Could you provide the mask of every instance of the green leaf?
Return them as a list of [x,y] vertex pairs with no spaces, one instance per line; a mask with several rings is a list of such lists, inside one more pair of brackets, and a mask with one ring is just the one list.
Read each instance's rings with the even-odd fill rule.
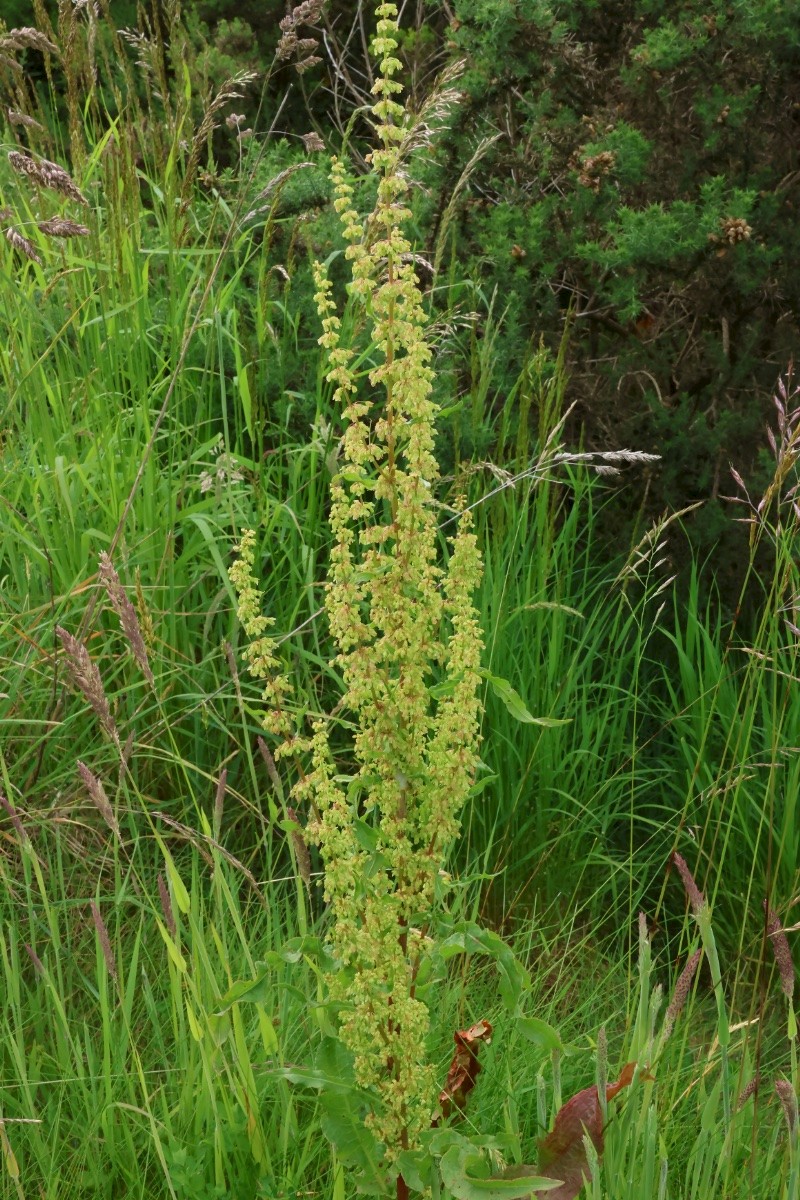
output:
[[352,823],[353,832],[359,845],[364,849],[370,852],[374,852],[378,850],[380,846],[380,836],[378,831],[371,825],[362,819],[356,818]]
[[363,1171],[367,1182],[378,1185],[379,1190],[385,1189],[386,1180],[382,1176],[380,1169],[382,1154],[374,1136],[364,1123],[365,1112],[363,1105],[357,1102],[352,1094],[323,1092],[320,1098],[321,1113],[320,1124],[323,1135],[335,1147],[339,1161],[348,1166]]
[[418,1151],[402,1151],[398,1157],[397,1165],[406,1184],[412,1189],[421,1193],[426,1193],[430,1192],[431,1156],[423,1150]]
[[469,798],[476,798],[485,790],[487,786],[495,782],[499,777],[495,774],[489,774],[483,776],[472,785],[469,791]]
[[323,1038],[319,1046],[313,1067],[292,1066],[273,1069],[270,1073],[302,1086],[320,1090],[325,1093],[344,1095],[352,1095],[354,1098],[365,1094],[355,1085],[351,1056],[336,1037]]
[[245,1002],[256,1003],[266,1003],[269,996],[269,980],[271,973],[268,968],[259,973],[254,980],[242,980],[236,981],[220,1000],[216,1010],[216,1015],[222,1015],[235,1003]]
[[496,962],[500,980],[500,993],[506,1008],[511,1013],[515,1013],[521,994],[530,988],[530,976],[511,949],[499,935],[472,922],[459,922],[451,927],[452,931],[440,942],[439,951],[444,960],[460,952],[485,954]]
[[557,1030],[546,1022],[538,1018],[530,1017],[517,1017],[517,1029],[527,1040],[549,1052],[555,1050],[567,1055],[571,1053],[573,1048],[563,1043]]
[[532,1191],[546,1191],[560,1187],[560,1181],[532,1175],[517,1179],[490,1177],[487,1163],[478,1152],[467,1146],[452,1146],[441,1159],[440,1167],[443,1184],[457,1200],[520,1200],[531,1195]]
[[265,962],[272,967],[278,966],[282,963],[293,965],[304,960],[326,973],[334,972],[340,964],[331,954],[321,938],[313,935],[290,938],[277,950],[268,951],[265,956]]
[[482,669],[480,673],[487,682],[497,698],[502,702],[511,716],[521,723],[527,723],[549,728],[564,726],[571,723],[570,719],[561,719],[545,717],[535,717],[530,713],[521,697],[506,679],[494,675]]

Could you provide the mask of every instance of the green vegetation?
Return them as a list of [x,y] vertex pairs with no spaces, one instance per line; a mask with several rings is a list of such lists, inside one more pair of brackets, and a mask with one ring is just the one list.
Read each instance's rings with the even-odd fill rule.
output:
[[[543,283],[495,291],[491,255],[476,266],[477,220],[531,257],[560,251],[543,207],[518,234],[499,204],[476,214],[468,181],[501,169],[492,137],[465,152],[471,122],[503,99],[482,91],[481,60],[504,63],[507,109],[545,43],[563,71],[600,6],[456,4],[451,48],[469,56],[462,75],[436,58],[442,28],[396,30],[392,4],[380,6],[373,95],[343,102],[321,133],[336,167],[310,135],[301,149],[281,139],[273,89],[293,70],[292,121],[313,96],[323,50],[364,91],[351,56],[314,2],[285,20],[266,80],[215,77],[221,47],[204,43],[198,15],[164,2],[121,37],[106,5],[62,5],[2,34],[0,441],[0,1197],[47,1199],[383,1196],[732,1199],[800,1196],[797,1038],[791,946],[800,871],[796,461],[800,407],[790,370],[778,384],[758,472],[733,474],[743,545],[735,604],[722,605],[685,528],[695,510],[650,519],[639,490],[670,446],[578,437],[573,396],[584,332],[569,295],[558,327]],[[656,147],[621,103],[613,128],[587,138],[570,252],[598,273],[600,305],[631,305],[651,268],[664,274],[724,217],[747,222],[764,201],[758,181],[700,181],[691,217],[683,192],[656,201],[643,185]],[[736,23],[764,56],[786,32],[780,7],[736,5],[680,24],[642,3],[627,71],[657,70],[669,86]],[[565,147],[547,140],[543,90],[526,136],[533,157],[565,153],[573,117],[560,110]],[[744,236],[724,256],[737,280],[750,270]],[[626,508],[637,514],[621,553],[609,549]],[[681,452],[708,457],[689,427]],[[409,78],[413,110],[394,83]],[[367,39],[376,19],[358,6]]]

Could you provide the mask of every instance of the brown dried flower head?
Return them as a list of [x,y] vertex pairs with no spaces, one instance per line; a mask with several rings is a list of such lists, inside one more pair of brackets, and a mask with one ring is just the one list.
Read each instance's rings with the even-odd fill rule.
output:
[[18,837],[21,844],[27,844],[29,841],[28,835],[20,819],[15,806],[10,803],[5,796],[0,791],[0,805],[6,812]]
[[758,1092],[760,1081],[760,1077],[757,1073],[747,1083],[738,1096],[736,1108],[737,1112],[741,1110],[749,1098]]
[[722,238],[731,245],[750,240],[752,233],[752,229],[744,218],[736,218],[728,217],[721,221]]
[[702,948],[699,948],[691,955],[676,984],[674,992],[665,1015],[663,1030],[663,1035],[665,1039],[670,1035],[677,1019],[683,1009],[694,979],[695,974],[703,953]]
[[95,901],[91,901],[91,906],[92,915],[106,967],[109,973],[116,983],[118,977],[116,965],[108,931],[98,906]]
[[[299,875],[308,889],[311,885],[311,860],[307,844],[299,828],[290,831],[290,836]],[[298,814],[294,808],[288,805],[286,810],[288,819],[300,827]]]
[[611,151],[603,151],[593,156],[588,156],[582,161],[578,180],[581,186],[591,189],[595,192],[599,192],[602,179],[612,171],[616,162],[616,154]]
[[297,60],[295,64],[296,70],[301,73],[321,60],[313,54],[318,44],[315,38],[299,38],[297,30],[304,26],[318,24],[323,8],[323,0],[304,0],[280,21],[281,36],[276,52],[277,61],[288,61],[293,58]]
[[116,838],[121,839],[120,829],[112,808],[109,802],[102,783],[80,759],[77,764],[79,773],[89,795],[96,808]]

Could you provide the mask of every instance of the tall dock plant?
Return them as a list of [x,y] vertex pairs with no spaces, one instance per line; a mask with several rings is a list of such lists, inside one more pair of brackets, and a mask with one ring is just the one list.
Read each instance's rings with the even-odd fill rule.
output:
[[[316,294],[328,371],[345,426],[337,473],[331,484],[330,521],[333,539],[325,606],[345,685],[340,709],[350,720],[317,719],[310,744],[311,768],[294,790],[312,813],[305,835],[318,846],[324,866],[324,892],[331,916],[331,943],[341,969],[330,977],[331,997],[340,1009],[339,1038],[353,1058],[355,1083],[367,1099],[366,1125],[384,1149],[384,1162],[401,1196],[407,1189],[396,1162],[403,1151],[414,1150],[436,1114],[436,1079],[425,1048],[430,1016],[419,989],[421,968],[432,952],[435,914],[444,890],[443,868],[477,764],[481,634],[471,597],[481,577],[481,559],[468,513],[461,513],[444,563],[434,496],[439,473],[434,455],[436,405],[432,397],[432,351],[425,335],[426,317],[410,242],[403,231],[410,214],[405,201],[409,186],[402,167],[410,126],[400,96],[397,5],[377,5],[377,32],[371,47],[379,65],[374,86],[377,147],[368,158],[378,183],[373,213],[360,220],[343,162],[333,159],[332,180],[352,271],[349,302],[365,319],[348,321],[348,328],[371,328],[371,369],[366,380],[355,371],[356,346],[346,339],[324,267],[316,264]],[[239,561],[237,589],[252,578],[251,567]],[[283,724],[274,710],[267,721],[273,732]]]
[[[426,319],[411,246],[402,229],[410,214],[404,202],[409,186],[401,167],[406,118],[399,97],[396,6],[388,2],[377,6],[377,32],[371,47],[380,67],[374,87],[378,145],[370,159],[379,183],[374,211],[363,225],[356,214],[343,164],[333,162],[335,198],[352,264],[351,296],[370,321],[377,364],[368,375],[369,388],[360,388],[322,266],[316,267],[317,298],[332,383],[346,423],[339,473],[332,482],[330,521],[334,539],[325,606],[346,685],[342,706],[354,715],[353,775],[345,784],[338,775],[329,722],[318,722],[313,739],[313,771],[306,784],[319,815],[312,828],[325,866],[325,895],[332,909],[334,950],[346,968],[333,982],[344,1006],[339,1037],[354,1056],[356,1082],[376,1098],[367,1120],[391,1162],[401,1150],[413,1148],[434,1115],[435,1079],[426,1054],[428,1009],[415,993],[444,857],[459,828],[459,815],[474,776],[478,735],[481,634],[471,596],[480,579],[481,561],[468,516],[462,513],[446,567],[439,564],[437,520],[433,492],[439,473],[434,455],[436,406],[432,398],[431,348],[425,337]],[[374,830],[374,841],[364,839],[360,817]]]

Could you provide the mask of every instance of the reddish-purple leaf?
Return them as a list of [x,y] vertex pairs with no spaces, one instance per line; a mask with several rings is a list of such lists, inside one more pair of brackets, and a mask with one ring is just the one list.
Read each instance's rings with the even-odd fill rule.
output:
[[[589,1178],[590,1172],[583,1138],[585,1133],[589,1136],[598,1153],[602,1155],[603,1145],[602,1113],[596,1084],[579,1092],[562,1106],[556,1116],[553,1130],[539,1142],[539,1171],[561,1181],[561,1186],[546,1193],[548,1200],[575,1200],[582,1187],[584,1178]],[[606,1085],[606,1098],[609,1102],[623,1088],[631,1084],[637,1063],[628,1063],[623,1068],[618,1080]],[[641,1079],[653,1079],[649,1074],[643,1073]]]

